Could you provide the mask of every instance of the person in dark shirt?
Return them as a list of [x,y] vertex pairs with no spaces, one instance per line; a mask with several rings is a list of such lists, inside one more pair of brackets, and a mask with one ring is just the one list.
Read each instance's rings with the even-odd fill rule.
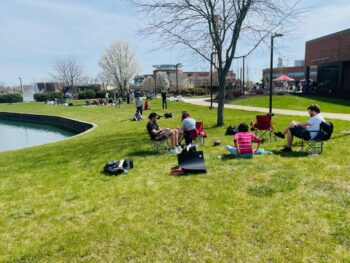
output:
[[171,147],[172,145],[171,152],[174,153],[178,154],[181,152],[181,148],[179,145],[179,139],[181,135],[179,130],[175,129],[164,128],[160,128],[156,121],[157,114],[153,112],[149,116],[149,121],[147,125],[147,129],[150,136],[152,140],[160,140],[170,138],[171,142]]
[[161,92],[162,100],[162,107],[163,109],[167,109],[167,98],[166,94],[167,94],[166,90],[162,90]]

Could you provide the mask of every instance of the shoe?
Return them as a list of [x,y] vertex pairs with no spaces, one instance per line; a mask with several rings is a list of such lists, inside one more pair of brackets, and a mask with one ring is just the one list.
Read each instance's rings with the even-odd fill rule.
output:
[[182,151],[182,147],[180,146],[178,146],[176,147],[179,153],[183,152]]
[[292,149],[286,146],[284,148],[279,151],[281,152],[292,152]]
[[179,152],[177,148],[172,148],[171,147],[170,152],[175,154],[179,154]]
[[285,135],[281,132],[274,132],[274,135],[277,137],[284,139],[285,137]]
[[186,146],[186,151],[188,152],[192,146],[191,144],[187,145]]

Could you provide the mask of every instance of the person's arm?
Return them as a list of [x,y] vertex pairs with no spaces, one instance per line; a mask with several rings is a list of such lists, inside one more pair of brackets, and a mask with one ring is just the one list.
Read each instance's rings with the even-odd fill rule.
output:
[[311,125],[307,122],[306,122],[299,123],[300,126],[304,128],[306,128],[310,126]]
[[257,143],[256,152],[259,150],[261,143],[261,138],[257,136],[254,134],[252,134],[252,140],[256,142]]
[[235,139],[234,141],[234,145],[236,149],[238,154],[240,154],[240,153],[237,141]]

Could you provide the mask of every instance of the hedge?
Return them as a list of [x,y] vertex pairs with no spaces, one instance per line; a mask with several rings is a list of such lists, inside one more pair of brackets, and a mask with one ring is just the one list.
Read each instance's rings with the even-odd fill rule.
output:
[[23,102],[23,98],[22,95],[16,93],[14,94],[0,94],[0,103],[10,103]]
[[90,90],[87,90],[79,92],[78,97],[80,99],[92,99],[96,98],[96,92],[94,90],[88,89]]
[[56,98],[59,99],[65,98],[64,97],[63,93],[57,92],[52,92],[48,93],[38,93],[34,94],[34,97],[35,101],[41,102],[46,101],[52,101],[56,99]]
[[189,94],[194,95],[206,95],[208,94],[208,90],[205,88],[196,87],[192,88],[180,88],[178,92],[176,92],[176,94],[187,95]]

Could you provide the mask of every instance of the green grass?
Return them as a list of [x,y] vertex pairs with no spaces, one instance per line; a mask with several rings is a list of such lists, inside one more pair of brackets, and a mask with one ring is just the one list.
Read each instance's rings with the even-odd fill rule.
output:
[[[283,109],[298,110],[305,111],[309,105],[314,104],[318,104],[323,112],[350,113],[350,100],[315,96],[306,96],[284,95],[273,95],[273,108],[279,109]],[[256,96],[235,100],[231,102],[231,104],[242,105],[246,106],[269,107],[269,96],[260,95],[262,96]]]
[[[151,152],[148,137],[145,132],[146,119],[141,122],[129,122],[134,106],[122,105],[121,109],[110,107],[57,107],[36,103],[1,105],[0,111],[9,111],[61,115],[96,123],[98,127],[90,133],[60,142],[14,151],[0,153],[0,262],[230,262],[284,262],[289,261],[304,262],[346,262],[350,257],[350,161],[349,154],[350,136],[341,136],[341,131],[349,128],[349,122],[335,121],[334,139],[327,142],[324,153],[316,158],[297,154],[286,156],[275,155],[258,156],[251,159],[219,159],[225,152],[224,146],[230,143],[233,138],[224,135],[225,128],[215,128],[216,112],[197,106],[176,102],[169,104],[170,110],[177,115],[174,119],[160,120],[160,126],[174,127],[180,123],[179,116],[181,111],[187,109],[197,120],[203,120],[209,135],[208,141],[203,148],[208,169],[207,174],[176,177],[169,175],[170,168],[177,164],[176,156],[170,154],[156,155]],[[106,176],[100,172],[106,161],[130,157],[134,159],[135,168],[127,174],[116,177]],[[226,124],[237,124],[250,121],[256,114],[243,111],[226,110]],[[284,127],[292,118],[288,116],[276,116],[274,120],[278,129]],[[264,149],[275,150],[283,146],[283,141],[263,144]],[[161,114],[160,102],[152,102],[152,107]],[[217,139],[222,139],[223,146],[213,147],[212,142]]]

